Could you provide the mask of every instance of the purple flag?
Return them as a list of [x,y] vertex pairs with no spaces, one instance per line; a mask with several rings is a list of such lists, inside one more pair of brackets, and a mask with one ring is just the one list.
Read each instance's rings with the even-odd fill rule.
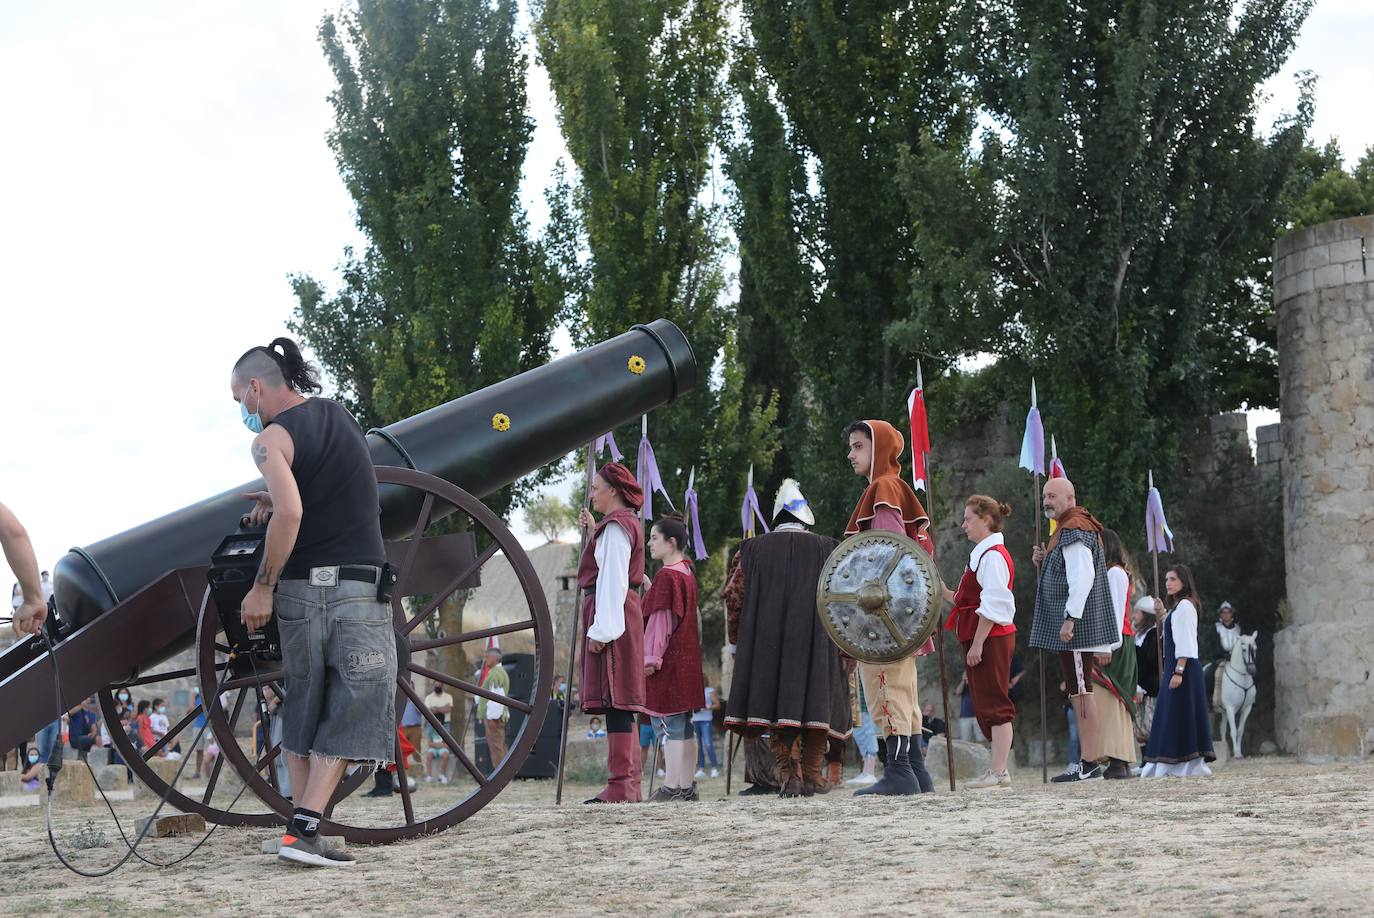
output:
[[686,514],[690,523],[695,560],[700,561],[708,557],[699,522],[698,499],[697,491],[689,486],[685,494],[685,500]]
[[1159,491],[1154,487],[1151,472],[1145,513],[1146,521],[1147,551],[1154,553],[1173,551],[1173,534],[1167,523]]
[[643,491],[644,499],[642,510],[642,520],[653,520],[652,501],[652,493],[656,491],[661,492],[669,504],[670,508],[674,509],[667,490],[663,483],[649,439],[646,434],[640,441],[636,477]]
[[758,517],[758,523],[763,524],[764,532],[768,532],[768,521],[764,517],[764,511],[758,508],[758,496],[754,491],[754,486],[751,481],[745,492],[745,503],[739,510],[739,523],[745,531],[745,539],[753,539],[754,533],[754,518]]
[[617,445],[612,432],[608,432],[596,439],[594,446],[594,455],[599,457],[604,449],[609,449],[610,454],[612,461],[620,462],[623,458],[623,455]]

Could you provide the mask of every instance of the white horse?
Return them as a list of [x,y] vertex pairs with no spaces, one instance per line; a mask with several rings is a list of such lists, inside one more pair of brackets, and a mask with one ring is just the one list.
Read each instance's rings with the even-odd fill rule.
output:
[[1220,668],[1216,676],[1222,682],[1221,695],[1223,714],[1219,740],[1224,745],[1228,728],[1231,737],[1234,757],[1238,759],[1243,758],[1242,743],[1246,723],[1257,696],[1255,677],[1257,670],[1257,631],[1247,635],[1243,635],[1236,641],[1227,664]]

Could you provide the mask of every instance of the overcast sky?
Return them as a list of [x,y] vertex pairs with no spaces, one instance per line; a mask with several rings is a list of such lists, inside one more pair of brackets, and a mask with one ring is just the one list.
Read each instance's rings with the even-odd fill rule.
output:
[[[45,568],[72,546],[88,544],[253,477],[249,440],[227,388],[227,371],[241,351],[283,333],[294,305],[286,275],[306,271],[331,283],[343,246],[362,242],[324,137],[331,124],[330,77],[315,35],[321,16],[336,4],[255,0],[213,5],[179,2],[45,3],[0,0],[0,86],[4,86],[4,142],[0,144],[0,332],[4,347],[0,497],[27,525]],[[1350,158],[1374,142],[1368,95],[1374,79],[1374,4],[1366,0],[1319,0],[1284,76],[1273,81],[1266,118],[1293,104],[1292,72],[1308,68],[1318,73],[1315,138],[1337,137]],[[531,72],[531,113],[538,123],[522,191],[536,224],[543,223],[542,187],[562,150],[546,77],[536,65]]]

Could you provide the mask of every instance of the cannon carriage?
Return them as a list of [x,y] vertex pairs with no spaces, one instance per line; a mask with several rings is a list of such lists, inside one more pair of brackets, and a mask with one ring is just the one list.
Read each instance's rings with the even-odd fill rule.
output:
[[[411,700],[472,783],[467,795],[448,795],[437,811],[419,812],[404,779],[391,814],[357,824],[337,815],[339,806],[364,782],[365,769],[349,775],[336,793],[324,830],[358,843],[381,843],[442,831],[469,817],[502,791],[529,755],[551,706],[553,628],[542,585],[511,531],[479,499],[613,429],[673,400],[696,385],[696,363],[689,342],[673,324],[662,319],[368,434],[379,483],[383,535],[396,577],[391,600],[398,651],[396,718]],[[265,688],[289,695],[290,676],[268,642],[250,643],[233,627],[232,586],[209,584],[212,557],[240,527],[245,493],[263,487],[258,479],[84,548],[74,549],[54,567],[54,611],[48,626],[54,660],[38,637],[17,642],[0,657],[0,743],[12,747],[85,697],[97,694],[116,749],[142,782],[172,806],[220,825],[277,826],[292,810],[275,777],[278,745],[245,751],[236,735],[262,706]],[[484,641],[493,634],[520,637],[533,648],[534,676],[527,690],[499,700],[524,715],[503,759],[482,771],[450,730],[427,710],[419,684],[440,683],[455,695],[455,704],[487,695],[469,675],[419,663],[422,654]],[[508,622],[446,635],[432,626],[443,602],[478,583],[483,566],[499,554],[512,566],[527,607]],[[201,700],[155,746],[139,751],[115,724],[115,693],[122,688],[149,690],[190,676],[198,680]],[[154,762],[170,743],[195,736],[195,719],[205,716],[222,752],[212,766],[204,789],[192,795],[172,786]],[[234,782],[246,788],[231,806],[217,788]],[[195,665],[180,668],[169,660],[193,649]]]

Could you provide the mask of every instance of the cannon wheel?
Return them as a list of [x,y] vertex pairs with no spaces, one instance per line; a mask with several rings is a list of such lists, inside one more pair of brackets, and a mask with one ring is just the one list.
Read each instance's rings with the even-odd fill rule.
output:
[[[376,468],[378,484],[406,487],[418,492],[419,510],[410,534],[391,604],[399,654],[395,713],[398,727],[407,700],[412,701],[477,785],[470,794],[439,814],[423,819],[416,819],[407,780],[401,780],[395,824],[382,826],[353,825],[327,818],[321,824],[321,832],[340,835],[357,844],[379,844],[431,834],[456,825],[480,810],[510,782],[532,750],[551,703],[553,630],[544,593],[530,560],[505,524],[474,496],[439,478],[411,469],[380,466]],[[450,731],[432,716],[411,683],[414,676],[440,682],[469,696],[494,698],[527,715],[503,759],[488,776],[482,773]],[[537,672],[528,698],[493,696],[459,674],[439,672],[414,662],[410,657],[422,651],[523,631],[533,631]],[[503,553],[517,575],[530,613],[526,620],[432,639],[415,638],[415,629],[438,610],[441,602],[460,590],[498,551]],[[415,573],[416,545],[435,517],[436,506],[467,516],[475,533],[485,532],[490,541],[486,548],[437,593],[427,593],[428,600],[417,614],[409,616],[402,602]],[[209,716],[223,753],[249,787],[283,819],[292,815],[292,805],[260,770],[282,751],[276,745],[255,763],[233,739],[230,719],[221,705],[211,705]],[[227,648],[217,642],[221,624],[211,603],[203,607],[197,638],[202,696],[223,664]],[[261,687],[285,679],[280,663],[272,663],[250,676],[226,680],[221,690],[261,691]],[[361,769],[342,784],[333,804],[346,797],[365,777]],[[399,738],[395,743],[394,759],[401,761]],[[455,709],[467,706],[456,700]]]
[[[168,734],[147,750],[140,751],[119,726],[115,695],[120,689],[152,686],[198,674],[197,670],[183,669],[158,672],[108,686],[99,692],[99,701],[105,724],[114,726],[108,730],[113,745],[122,760],[156,797],[164,797],[171,806],[182,812],[201,815],[209,822],[231,826],[262,827],[281,824],[280,816],[272,812],[241,812],[221,809],[210,804],[225,760],[221,756],[216,758],[209,774],[204,792],[195,796],[190,796],[170,786],[148,763],[164,749],[181,739],[187,756],[195,755],[190,746],[199,730],[193,723],[202,713],[202,705],[196,705],[180,720],[170,726]],[[209,738],[205,736],[197,748],[204,750]],[[183,772],[183,782],[190,777],[191,772]],[[243,706],[241,702],[234,718],[239,715]],[[216,675],[224,669],[222,663],[216,670]]]

